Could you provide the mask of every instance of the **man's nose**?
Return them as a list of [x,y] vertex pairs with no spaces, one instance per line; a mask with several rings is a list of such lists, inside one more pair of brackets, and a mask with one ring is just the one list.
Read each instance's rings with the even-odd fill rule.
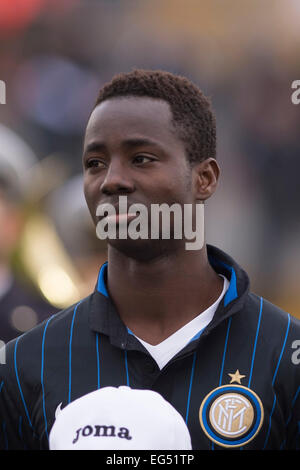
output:
[[129,170],[124,168],[120,163],[111,163],[107,171],[106,176],[100,187],[101,192],[107,195],[123,193],[130,193],[134,191],[134,184],[129,174]]

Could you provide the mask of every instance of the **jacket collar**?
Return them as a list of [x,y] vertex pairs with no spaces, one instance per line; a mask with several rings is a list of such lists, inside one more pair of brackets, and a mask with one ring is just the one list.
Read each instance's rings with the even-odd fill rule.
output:
[[[229,287],[222,301],[219,305],[212,321],[208,326],[203,334],[207,334],[218,324],[226,318],[241,310],[243,308],[250,286],[248,275],[231,257],[221,250],[211,245],[206,245],[208,258],[210,263],[216,272],[224,275],[230,282]],[[91,299],[91,307],[89,313],[89,323],[92,330],[103,333],[109,336],[112,344],[117,346],[124,345],[123,347],[127,347],[130,340],[130,333],[120,318],[115,306],[109,296],[106,283],[107,269],[107,262],[101,266],[98,277],[96,287]]]
[[224,275],[231,282],[222,302],[219,305],[211,322],[203,333],[205,335],[209,333],[214,327],[225,319],[243,309],[248,294],[250,289],[250,282],[247,273],[227,254],[221,250],[211,245],[207,245],[208,258],[210,263],[215,270],[217,272]]

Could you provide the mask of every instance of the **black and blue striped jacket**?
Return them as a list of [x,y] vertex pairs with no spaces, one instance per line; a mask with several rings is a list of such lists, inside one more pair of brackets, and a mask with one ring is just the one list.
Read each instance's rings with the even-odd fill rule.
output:
[[121,321],[107,292],[105,282],[106,264],[101,268],[95,291],[76,305],[56,314],[38,326],[9,343],[6,348],[6,363],[0,366],[0,449],[48,449],[48,437],[59,403],[63,407],[75,399],[100,387],[126,385],[136,388],[156,390],[177,409],[184,418],[190,431],[193,449],[211,450],[228,448],[253,449],[297,449],[300,445],[300,366],[295,349],[300,339],[300,322],[267,301],[250,292],[248,276],[230,257],[217,248],[207,245],[209,259],[214,269],[227,277],[230,285],[210,324],[200,332],[161,371],[149,354]]

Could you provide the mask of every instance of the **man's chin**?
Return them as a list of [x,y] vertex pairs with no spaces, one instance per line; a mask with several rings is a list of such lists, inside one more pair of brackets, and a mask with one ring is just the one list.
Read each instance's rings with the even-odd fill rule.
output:
[[127,238],[129,239],[108,239],[108,247],[118,251],[123,255],[141,262],[149,262],[156,259],[167,255],[174,250],[173,243],[168,240],[162,240],[140,239],[134,240]]

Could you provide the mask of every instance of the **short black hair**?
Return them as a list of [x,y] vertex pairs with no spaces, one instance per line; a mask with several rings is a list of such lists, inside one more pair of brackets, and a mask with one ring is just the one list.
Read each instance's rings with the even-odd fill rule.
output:
[[115,75],[112,80],[101,88],[96,101],[94,108],[102,102],[111,98],[126,96],[147,97],[164,100],[169,104],[173,117],[172,122],[177,135],[184,142],[188,160],[192,164],[197,163],[211,157],[216,159],[216,122],[214,113],[211,107],[210,101],[196,85],[186,78],[169,72],[158,70],[150,70],[136,69],[131,72]]

